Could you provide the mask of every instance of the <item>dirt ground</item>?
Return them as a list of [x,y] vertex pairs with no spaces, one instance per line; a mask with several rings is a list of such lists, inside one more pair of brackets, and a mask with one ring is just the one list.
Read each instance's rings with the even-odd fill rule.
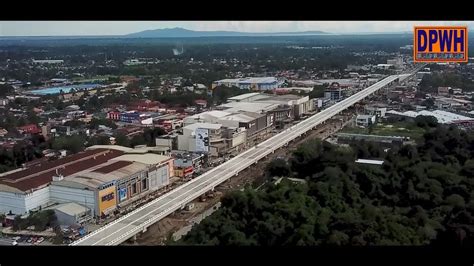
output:
[[[149,227],[147,231],[137,236],[135,240],[129,240],[122,245],[165,245],[166,241],[175,232],[181,228],[189,224],[192,218],[202,213],[216,204],[226,192],[242,188],[247,184],[251,184],[254,188],[264,183],[265,178],[264,173],[267,163],[278,157],[285,157],[300,144],[312,138],[316,138],[325,139],[339,130],[346,124],[350,115],[342,117],[341,116],[336,119],[329,120],[326,124],[320,126],[315,130],[310,131],[297,140],[290,143],[286,148],[280,149],[271,154],[254,165],[239,173],[239,175],[230,179],[218,186],[212,198],[206,198],[205,203],[198,200],[194,200],[194,208],[190,211],[181,210],[174,213],[163,219],[157,223]],[[338,118],[344,118],[343,122]]]

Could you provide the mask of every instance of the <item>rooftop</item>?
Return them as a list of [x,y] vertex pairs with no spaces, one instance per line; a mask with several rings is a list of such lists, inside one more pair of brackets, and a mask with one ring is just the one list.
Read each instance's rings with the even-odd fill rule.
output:
[[273,83],[277,82],[277,79],[274,77],[249,77],[249,78],[229,79],[224,79],[216,81],[214,82],[219,83]]
[[67,203],[61,204],[55,207],[54,209],[55,209],[71,216],[81,215],[89,210],[88,208],[76,203],[72,202],[71,203]]
[[374,117],[374,115],[357,115],[357,119],[369,119]]
[[228,100],[235,101],[246,99],[254,96],[260,95],[261,93],[256,92],[254,93],[249,93],[243,94],[236,96],[228,98]]
[[354,162],[364,164],[379,165],[381,165],[385,162],[381,160],[377,160],[363,159],[358,159]]
[[40,188],[47,185],[52,181],[52,177],[58,174],[58,173],[66,177],[102,164],[110,160],[123,154],[123,152],[115,150],[99,149],[89,150],[65,157],[57,160],[44,162],[20,171],[12,171],[0,177],[0,185],[4,185],[1,189],[20,193]]
[[125,152],[129,152],[133,151],[133,148],[125,147],[126,146],[114,145],[92,145],[94,146],[87,147],[86,150],[106,149],[108,149],[120,151]]
[[222,108],[229,108],[224,110],[231,113],[235,113],[240,111],[244,111],[258,113],[269,111],[274,109],[278,107],[278,104],[274,103],[256,102],[229,102],[231,103],[226,103],[219,106]]
[[183,129],[187,129],[193,131],[197,129],[197,128],[212,129],[219,129],[223,126],[221,124],[205,123],[196,123],[183,127]]
[[458,121],[463,121],[474,120],[474,118],[472,118],[445,111],[439,110],[431,111],[423,110],[418,112],[412,111],[400,112],[393,110],[389,110],[391,111],[387,111],[387,114],[392,114],[405,116],[409,117],[414,118],[420,115],[427,116],[433,116],[437,119],[438,123],[447,124],[449,124]]
[[222,118],[222,120],[236,121],[243,122],[250,122],[254,120],[255,118],[242,113],[239,113],[235,114]]
[[88,187],[93,189],[98,187],[104,184],[127,177],[147,169],[147,165],[137,162],[124,162],[128,164],[125,164],[121,161],[110,161],[91,169],[87,169],[70,176],[64,178],[64,180],[54,182],[55,185],[63,186],[71,186],[84,188]]
[[136,162],[148,165],[154,165],[159,164],[163,162],[167,161],[171,158],[170,157],[151,153],[146,153],[148,154],[127,154],[111,159],[114,161],[119,161]]

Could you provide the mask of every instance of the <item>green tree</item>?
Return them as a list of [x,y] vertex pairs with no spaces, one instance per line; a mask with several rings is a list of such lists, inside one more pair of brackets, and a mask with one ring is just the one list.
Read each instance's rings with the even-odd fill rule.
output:
[[213,93],[212,93],[214,101],[217,104],[221,104],[226,102],[228,98],[243,94],[248,93],[251,91],[246,89],[241,89],[237,87],[218,86],[213,89]]
[[266,167],[266,171],[271,177],[275,176],[282,177],[289,177],[290,175],[290,167],[286,160],[285,160],[281,158],[277,158],[268,163]]
[[15,91],[14,87],[10,85],[6,84],[0,84],[0,97],[5,97],[7,95],[14,93]]
[[321,85],[316,85],[312,88],[314,89],[308,94],[310,98],[320,98],[324,97],[324,92],[327,86]]
[[56,150],[59,150],[64,149],[69,151],[73,153],[76,153],[81,151],[84,150],[85,146],[85,137],[81,135],[75,135],[71,136],[61,136],[57,137],[52,140],[52,148]]
[[116,144],[122,146],[130,147],[130,141],[128,137],[124,134],[123,133],[119,133],[114,136],[115,138]]

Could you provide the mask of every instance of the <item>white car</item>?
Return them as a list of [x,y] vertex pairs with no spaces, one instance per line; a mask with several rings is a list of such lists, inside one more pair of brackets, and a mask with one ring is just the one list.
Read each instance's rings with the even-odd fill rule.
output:
[[18,242],[16,240],[12,242],[12,245],[16,246],[17,244],[18,246]]

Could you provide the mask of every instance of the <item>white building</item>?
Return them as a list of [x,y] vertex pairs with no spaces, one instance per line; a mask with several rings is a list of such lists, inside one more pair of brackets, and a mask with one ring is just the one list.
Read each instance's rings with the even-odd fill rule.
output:
[[412,111],[400,112],[393,110],[389,110],[391,111],[387,111],[387,115],[400,116],[415,118],[420,115],[425,116],[431,116],[435,117],[440,124],[450,124],[462,121],[474,121],[474,118],[472,118],[445,111],[439,110],[431,111],[423,110],[418,112]]
[[[213,143],[218,142],[222,140],[221,131],[222,125],[214,123],[194,123],[183,127],[183,134],[178,136],[178,150],[188,151],[195,152],[208,152],[212,155],[217,155],[216,150],[211,148]],[[202,142],[200,137],[205,134],[204,138],[209,138],[206,140],[202,139]]]
[[356,118],[356,125],[359,126],[363,127],[367,127],[371,125],[376,123],[376,116],[374,115],[358,115]]
[[[114,210],[118,204],[122,204],[125,200],[138,198],[143,192],[155,190],[167,184],[169,177],[174,174],[172,165],[173,161],[170,157],[147,153],[147,149],[132,149],[124,147],[111,145],[91,146],[85,151],[52,161],[47,161],[25,169],[18,169],[0,175],[0,213],[12,213],[22,215],[35,210],[43,209],[56,203],[67,203],[74,202],[89,208],[94,216]],[[123,185],[131,189],[132,194],[127,194],[123,197],[116,197],[123,194]],[[125,180],[125,183],[119,183]]]
[[252,78],[228,79],[219,80],[212,83],[212,89],[218,86],[237,87],[241,89],[246,89],[255,91],[266,90],[272,90],[280,86],[283,83],[279,81],[274,77],[256,77]]
[[64,62],[64,60],[37,60],[33,59],[33,63],[36,64],[63,64]]
[[366,113],[370,115],[377,115],[375,116],[384,118],[387,111],[387,108],[383,107],[384,108],[380,107],[366,106],[365,109]]

